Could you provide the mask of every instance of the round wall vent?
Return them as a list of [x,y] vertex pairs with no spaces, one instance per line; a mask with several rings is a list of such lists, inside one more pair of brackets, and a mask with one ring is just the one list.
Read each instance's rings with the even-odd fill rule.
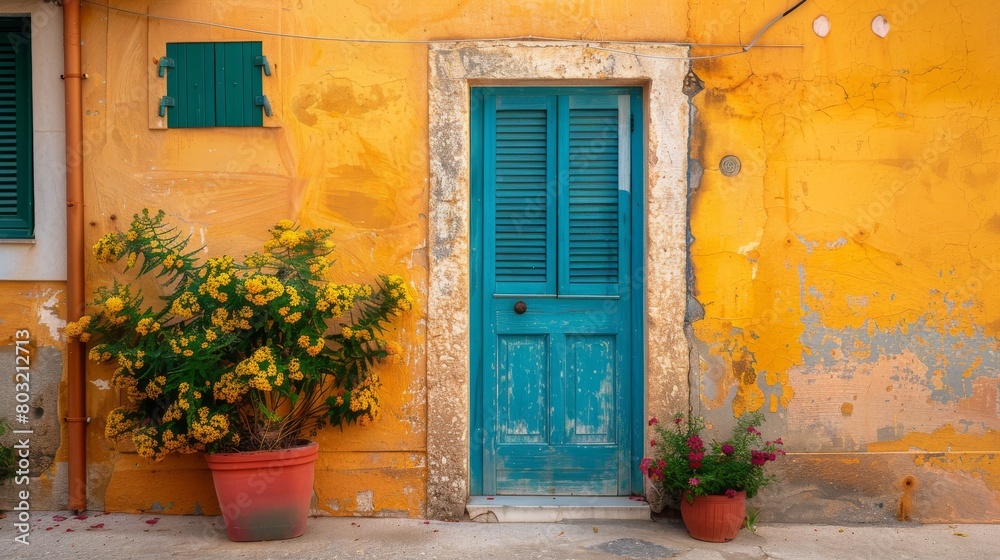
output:
[[720,162],[720,170],[723,175],[731,177],[739,174],[741,167],[741,163],[739,158],[733,155],[725,155]]

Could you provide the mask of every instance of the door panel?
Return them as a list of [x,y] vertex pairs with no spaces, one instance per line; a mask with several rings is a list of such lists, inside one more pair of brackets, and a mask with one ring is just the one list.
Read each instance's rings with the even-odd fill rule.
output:
[[498,442],[503,444],[514,443],[542,443],[548,440],[548,378],[537,373],[547,369],[549,364],[548,339],[546,335],[500,335],[498,339],[498,373],[499,427]]
[[473,458],[474,481],[480,481],[483,494],[621,495],[632,491],[633,320],[631,264],[632,248],[631,148],[634,140],[630,129],[635,93],[625,88],[577,88],[571,89],[493,88],[478,91],[480,126],[474,126],[474,152],[481,158],[472,184],[480,186],[478,215],[481,247],[474,247],[475,284],[483,291],[474,298],[481,307],[474,372],[477,390],[473,407],[482,441],[472,445],[482,456]]
[[567,441],[571,443],[613,443],[615,439],[616,408],[615,403],[617,379],[617,372],[614,366],[617,353],[616,336],[602,335],[571,335],[566,337],[566,383],[567,407],[566,414],[568,433]]

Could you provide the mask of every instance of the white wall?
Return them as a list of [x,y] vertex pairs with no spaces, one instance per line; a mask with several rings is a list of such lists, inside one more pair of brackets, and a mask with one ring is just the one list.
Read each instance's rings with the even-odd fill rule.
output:
[[62,7],[39,0],[13,0],[0,3],[0,16],[31,15],[34,192],[35,240],[0,240],[0,280],[66,280],[65,119],[63,74]]

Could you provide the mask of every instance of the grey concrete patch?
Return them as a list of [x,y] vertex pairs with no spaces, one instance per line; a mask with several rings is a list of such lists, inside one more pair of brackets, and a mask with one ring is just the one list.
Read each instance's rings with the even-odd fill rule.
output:
[[[17,355],[14,345],[0,347],[0,363],[4,365],[10,376],[0,386],[0,418],[4,418],[13,430],[31,431],[26,434],[7,433],[0,441],[9,446],[25,440],[30,463],[28,485],[17,485],[12,480],[0,485],[0,510],[8,509],[18,503],[19,491],[29,490],[35,506],[49,509],[67,507],[65,495],[66,472],[62,466],[53,462],[61,441],[61,422],[59,414],[59,388],[63,371],[63,354],[60,349],[52,347],[30,347],[30,363],[26,378],[22,377],[15,378],[14,366]],[[51,492],[40,492],[39,479],[43,475],[53,481]],[[19,422],[19,414],[15,408],[19,403],[27,406],[27,412]],[[19,393],[28,395],[27,402],[21,402]],[[27,391],[19,390],[27,378]]]
[[644,540],[632,538],[624,538],[604,543],[595,547],[597,549],[618,556],[636,559],[649,559],[668,558],[677,555],[682,550],[664,547]]
[[[61,437],[58,398],[63,366],[61,349],[51,347],[31,347],[28,356],[30,365],[27,374],[27,391],[16,390],[25,378],[14,379],[15,347],[10,345],[0,348],[0,361],[10,373],[10,381],[0,384],[0,401],[4,406],[0,414],[14,430],[31,430],[31,434],[18,436],[29,440],[31,465],[30,476],[37,477],[46,471],[52,464]],[[18,422],[18,415],[15,409],[16,404],[28,405],[22,422]],[[8,445],[16,442],[15,434],[7,434],[2,441]],[[27,393],[27,402],[18,401],[18,393]]]

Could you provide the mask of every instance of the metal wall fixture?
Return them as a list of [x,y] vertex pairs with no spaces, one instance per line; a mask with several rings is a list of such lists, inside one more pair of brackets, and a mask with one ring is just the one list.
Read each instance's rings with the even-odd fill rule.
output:
[[741,169],[741,161],[736,155],[725,155],[720,161],[719,167],[721,172],[724,176],[730,177],[738,175]]

